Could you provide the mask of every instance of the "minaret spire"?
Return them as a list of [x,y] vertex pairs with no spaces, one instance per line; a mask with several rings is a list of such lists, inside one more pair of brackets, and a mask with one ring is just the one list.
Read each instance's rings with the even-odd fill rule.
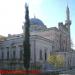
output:
[[70,13],[69,8],[67,3],[66,15],[68,21],[69,19],[70,21]]
[[70,14],[70,12],[68,4],[67,3],[66,14],[66,19],[65,24],[70,25],[71,25]]

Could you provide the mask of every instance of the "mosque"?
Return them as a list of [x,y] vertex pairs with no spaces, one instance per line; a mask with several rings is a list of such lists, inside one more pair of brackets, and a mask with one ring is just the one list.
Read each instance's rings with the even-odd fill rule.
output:
[[[54,53],[59,54],[64,56],[65,58],[64,66],[68,67],[69,66],[75,66],[74,64],[75,62],[75,51],[71,48],[71,44],[70,29],[71,24],[70,15],[70,11],[68,6],[67,5],[66,12],[66,20],[64,25],[63,22],[59,22],[58,25],[58,29],[57,27],[53,27],[47,28],[41,20],[35,17],[30,19],[30,40],[31,50],[31,54],[30,63],[42,63],[46,62],[49,54]],[[14,35],[8,34],[8,37],[0,36],[0,66],[4,67],[6,66],[10,66],[12,64],[14,66],[20,65],[19,66],[23,65],[23,55],[22,57],[23,53],[23,32],[22,34],[18,34]],[[22,28],[24,28],[23,26]]]

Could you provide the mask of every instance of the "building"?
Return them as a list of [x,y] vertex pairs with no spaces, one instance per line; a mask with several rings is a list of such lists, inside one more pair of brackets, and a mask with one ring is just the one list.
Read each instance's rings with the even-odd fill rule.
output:
[[[67,63],[63,66],[67,65],[68,67],[69,63],[70,63],[70,64],[75,62],[73,59],[75,58],[74,53],[75,52],[71,50],[70,32],[70,24],[71,26],[70,13],[69,8],[67,5],[66,14],[66,20],[64,25],[62,22],[58,23],[58,28],[56,27],[47,28],[41,20],[35,17],[31,19],[30,20],[30,36],[31,34],[30,38],[31,52],[31,61],[29,62],[34,63],[45,63],[43,62],[47,61],[48,56],[50,53],[63,54],[65,58],[65,60],[68,60],[64,62]],[[23,65],[23,55],[22,57],[23,53],[23,34],[10,35],[9,33],[8,37],[7,37],[2,41],[0,41],[0,65],[3,66],[10,66],[12,64],[13,66],[18,65],[20,66]],[[70,65],[73,66],[74,66],[74,64]],[[73,57],[72,59],[70,58]]]
[[[63,51],[66,50],[66,51],[71,49],[71,43],[70,43],[70,25],[71,25],[71,21],[69,16],[70,14],[69,13],[71,12],[69,10],[68,5],[66,10],[66,16],[67,16],[66,21],[64,25],[63,22],[60,22],[58,23],[58,28],[57,27],[51,27],[51,28],[48,28],[43,23],[40,22],[37,28],[37,22],[38,21],[37,18],[34,17],[33,19],[30,20],[32,25],[31,25],[31,29],[30,30],[32,31],[31,33],[34,35],[39,35],[46,38],[52,40],[54,44],[53,44],[53,51],[59,51],[59,50],[61,51],[61,50]],[[32,22],[34,22],[32,23]],[[34,21],[33,21],[34,20]],[[40,24],[41,24],[41,25]],[[40,26],[39,25],[40,25]],[[32,29],[32,30],[31,29]]]
[[[22,63],[23,65],[23,55],[22,57],[23,53],[23,35],[19,34],[21,35],[13,35],[15,36],[12,35],[8,36],[6,40],[1,43],[0,50],[0,58],[1,62],[0,60],[1,66],[3,63],[4,66],[8,64],[10,66],[12,64],[14,64],[14,67],[17,63],[21,65]],[[41,63],[47,60],[47,56],[50,52],[51,50],[52,52],[52,41],[50,41],[50,40],[40,36],[34,35],[33,34],[30,38],[31,50],[31,63],[39,62],[40,60]]]

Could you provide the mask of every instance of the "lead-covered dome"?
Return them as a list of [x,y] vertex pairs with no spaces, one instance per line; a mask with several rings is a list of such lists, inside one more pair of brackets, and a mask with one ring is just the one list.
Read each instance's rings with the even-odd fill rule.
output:
[[47,29],[47,28],[44,24],[40,19],[33,17],[35,18],[31,18],[30,21],[30,31],[32,32],[43,31]]
[[44,25],[44,24],[40,19],[36,18],[31,18],[30,20],[30,24],[33,25]]
[[40,19],[33,17],[35,18],[31,18],[30,21],[30,29],[31,33],[33,31],[42,31],[46,29],[47,28],[44,24]]

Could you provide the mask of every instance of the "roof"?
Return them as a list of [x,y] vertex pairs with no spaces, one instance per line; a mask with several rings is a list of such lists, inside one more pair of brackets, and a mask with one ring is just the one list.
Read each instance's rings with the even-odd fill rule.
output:
[[58,31],[60,30],[56,27],[51,27],[47,29],[52,30]]

